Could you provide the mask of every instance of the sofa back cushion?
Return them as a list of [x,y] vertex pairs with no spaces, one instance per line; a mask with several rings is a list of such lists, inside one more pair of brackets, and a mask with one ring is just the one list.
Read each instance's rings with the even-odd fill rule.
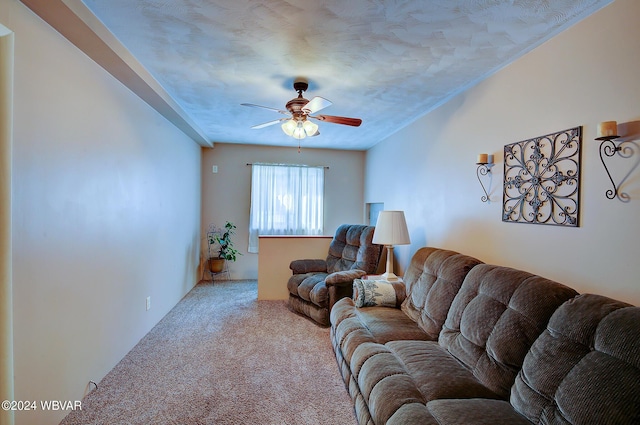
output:
[[356,269],[362,270],[370,274],[374,274],[377,270],[381,252],[382,246],[372,242],[375,226],[342,224],[336,231],[334,238],[330,244],[329,248],[329,252],[326,260],[328,273]]
[[526,357],[522,368],[511,391],[511,403],[516,410],[535,424],[640,424],[640,307],[636,307],[598,295],[583,294],[562,305],[553,315],[545,331],[535,342]]
[[465,277],[474,266],[483,263],[479,260],[453,251],[427,247],[423,247],[415,253],[403,278],[406,289],[406,297],[401,306],[402,311],[419,325],[433,340],[437,340],[439,334],[453,300],[461,286]]
[[452,304],[439,338],[439,344],[470,369],[478,380],[494,392],[507,399],[518,372],[529,349],[538,336],[544,331],[551,315],[562,303],[577,295],[576,291],[558,283],[524,271],[482,263],[469,272]]

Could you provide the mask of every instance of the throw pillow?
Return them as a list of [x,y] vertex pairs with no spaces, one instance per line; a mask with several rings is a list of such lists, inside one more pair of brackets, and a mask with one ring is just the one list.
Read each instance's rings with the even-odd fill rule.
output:
[[355,279],[353,283],[353,299],[356,307],[382,306],[391,307],[396,307],[396,292],[392,284],[386,281],[380,280],[373,280]]

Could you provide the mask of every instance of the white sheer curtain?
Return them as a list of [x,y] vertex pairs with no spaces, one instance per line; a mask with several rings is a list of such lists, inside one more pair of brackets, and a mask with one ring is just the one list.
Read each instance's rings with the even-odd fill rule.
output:
[[261,164],[253,164],[252,171],[251,205],[249,235],[249,252],[258,253],[258,235],[323,235],[324,167],[314,167],[299,165]]

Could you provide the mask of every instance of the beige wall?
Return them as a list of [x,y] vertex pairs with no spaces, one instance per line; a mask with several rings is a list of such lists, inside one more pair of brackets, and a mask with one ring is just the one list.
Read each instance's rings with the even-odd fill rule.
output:
[[[365,153],[360,151],[313,149],[303,148],[298,154],[297,146],[292,138],[291,148],[253,146],[217,143],[214,148],[203,149],[202,168],[202,227],[204,236],[210,223],[222,226],[228,220],[233,222],[238,226],[235,246],[244,254],[235,262],[230,265],[231,279],[256,279],[258,275],[258,254],[248,253],[248,230],[250,205],[251,167],[245,164],[258,162],[299,164],[329,166],[325,174],[325,235],[333,235],[340,224],[347,223],[360,224],[364,219],[364,207],[363,202]],[[203,258],[205,258],[206,240],[202,236]],[[212,173],[212,165],[218,165],[218,174]]]
[[[0,24],[0,364],[0,400],[13,400],[13,321],[11,231],[11,168],[12,156],[11,152],[13,119],[12,115],[13,103],[13,50],[14,41],[13,32],[4,26]],[[12,411],[0,411],[0,424],[7,425],[14,423],[14,416]]]
[[332,238],[331,236],[261,236],[260,241],[260,252],[258,256],[258,300],[288,300],[289,292],[287,288],[287,283],[292,274],[289,266],[292,261],[300,259],[321,259],[326,258]]
[[[609,183],[598,155],[598,142],[594,141],[598,121],[614,120],[623,123],[622,132],[640,141],[640,27],[636,19],[640,16],[640,3],[636,0],[619,0],[539,47],[511,65],[379,144],[368,152],[365,202],[384,200],[386,208],[405,209],[413,245],[395,249],[402,267],[406,267],[412,253],[421,246],[428,245],[458,250],[488,262],[524,269],[567,284],[582,292],[597,292],[640,305],[640,220],[640,168],[636,169],[624,189],[633,197],[628,204],[604,198]],[[583,125],[581,225],[578,229],[501,222],[503,163],[502,146],[579,125]],[[490,204],[480,202],[482,190],[476,178],[475,157],[480,152],[494,153],[499,163],[495,165]],[[390,162],[399,164],[392,178],[375,170]],[[616,174],[628,169],[633,165],[628,161],[619,164]]]
[[[90,380],[99,381],[180,299],[196,283],[200,233],[200,147],[15,0],[1,0],[0,22],[15,32],[14,140],[13,147],[13,286],[15,369],[15,400],[80,400]],[[40,411],[16,414],[17,424],[57,423],[65,413]],[[151,310],[145,311],[146,296],[152,296]]]

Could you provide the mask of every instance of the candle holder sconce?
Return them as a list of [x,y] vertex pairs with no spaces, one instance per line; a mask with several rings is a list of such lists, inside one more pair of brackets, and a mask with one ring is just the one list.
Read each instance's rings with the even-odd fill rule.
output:
[[479,154],[476,164],[477,164],[477,177],[483,190],[485,195],[481,197],[482,202],[489,202],[490,200],[489,194],[482,181],[481,176],[489,176],[488,178],[489,182],[488,186],[490,192],[492,178],[491,169],[494,164],[493,159],[493,155],[485,154]]
[[631,141],[619,141],[615,139],[621,138],[617,134],[617,123],[613,121],[598,123],[597,132],[597,136],[595,140],[601,141],[599,149],[599,153],[602,164],[613,187],[605,192],[605,196],[609,199],[614,199],[616,198],[625,203],[630,201],[630,196],[626,193],[620,191],[620,187],[624,183],[631,173],[638,165],[638,160],[627,174],[623,177],[617,185],[614,180],[605,161],[605,157],[610,158],[617,155],[625,159],[631,158],[635,153],[637,145]]

